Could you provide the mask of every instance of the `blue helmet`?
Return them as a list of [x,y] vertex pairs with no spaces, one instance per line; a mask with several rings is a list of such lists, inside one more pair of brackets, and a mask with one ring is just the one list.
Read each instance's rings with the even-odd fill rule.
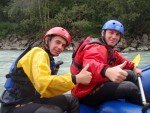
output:
[[103,25],[102,30],[107,30],[108,29],[115,30],[119,32],[123,35],[124,35],[124,28],[123,24],[116,20],[110,20],[108,21]]

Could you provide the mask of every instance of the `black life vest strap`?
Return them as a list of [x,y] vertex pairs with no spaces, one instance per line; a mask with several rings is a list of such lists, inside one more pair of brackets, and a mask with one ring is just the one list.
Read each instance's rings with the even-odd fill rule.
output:
[[76,62],[75,63],[73,59],[72,64],[79,69],[82,69],[82,65],[78,64]]
[[108,58],[109,64],[110,65],[111,65],[116,62],[116,57],[113,56],[113,51],[112,47],[107,47],[108,49],[108,53],[110,57]]
[[17,59],[15,63],[13,71],[16,71],[17,67],[17,64],[20,59],[29,51],[31,50],[31,46],[28,46]]

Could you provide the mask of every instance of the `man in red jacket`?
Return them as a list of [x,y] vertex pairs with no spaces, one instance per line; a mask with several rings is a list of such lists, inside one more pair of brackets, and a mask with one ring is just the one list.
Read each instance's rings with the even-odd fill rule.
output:
[[[77,59],[81,61],[80,66],[81,64],[83,69],[88,63],[90,65],[88,69],[92,74],[92,79],[89,85],[76,84],[72,91],[72,94],[78,97],[81,103],[86,104],[92,106],[98,106],[106,101],[118,99],[124,99],[129,102],[136,103],[134,104],[142,105],[141,96],[140,91],[137,85],[137,78],[136,74],[142,74],[142,71],[136,67],[135,67],[133,62],[129,61],[116,51],[115,52],[114,48],[119,42],[124,34],[124,26],[119,21],[115,20],[109,20],[103,25],[101,34],[101,38],[99,38],[99,42],[102,44],[97,43],[93,43],[85,45],[85,47],[81,50],[83,51],[77,51],[77,52],[73,60],[73,62],[70,68],[71,69],[72,75],[74,75],[78,73],[79,68],[77,64]],[[73,71],[76,70],[78,71]]]

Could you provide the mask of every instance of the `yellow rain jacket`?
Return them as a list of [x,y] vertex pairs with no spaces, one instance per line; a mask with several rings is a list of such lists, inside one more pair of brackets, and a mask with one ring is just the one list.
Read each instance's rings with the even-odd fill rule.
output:
[[[24,71],[25,72],[32,83],[37,92],[42,96],[40,97],[51,97],[62,94],[70,90],[74,87],[74,85],[72,81],[71,74],[69,73],[65,74],[61,76],[55,75],[51,75],[50,63],[50,59],[48,55],[44,49],[38,47],[34,47],[26,54],[20,59],[17,65],[18,69],[20,67],[22,67]],[[29,89],[30,91],[30,88]]]

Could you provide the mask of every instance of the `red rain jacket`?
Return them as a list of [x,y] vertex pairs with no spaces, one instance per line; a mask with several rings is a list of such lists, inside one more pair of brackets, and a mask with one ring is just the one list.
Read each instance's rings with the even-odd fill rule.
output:
[[[90,83],[91,84],[85,85],[80,84],[74,85],[76,86],[72,89],[71,93],[79,98],[81,98],[89,94],[90,92],[97,84],[102,83],[108,81],[108,78],[106,77],[102,77],[101,73],[102,69],[106,66],[112,67],[120,64],[124,62],[125,61],[127,61],[127,63],[124,69],[132,69],[134,65],[134,63],[129,61],[121,55],[121,54],[114,50],[112,54],[116,59],[117,60],[110,65],[109,64],[109,60],[108,60],[110,56],[108,54],[108,50],[106,46],[104,45],[102,45],[95,43],[91,44],[87,44],[82,51],[77,51],[77,52],[74,59],[72,60],[76,61],[82,65],[82,67],[84,67],[88,64],[90,65],[88,69],[88,71],[92,73],[92,79]],[[72,64],[70,68],[71,70],[72,75],[74,75],[78,74],[80,70],[78,69]]]

